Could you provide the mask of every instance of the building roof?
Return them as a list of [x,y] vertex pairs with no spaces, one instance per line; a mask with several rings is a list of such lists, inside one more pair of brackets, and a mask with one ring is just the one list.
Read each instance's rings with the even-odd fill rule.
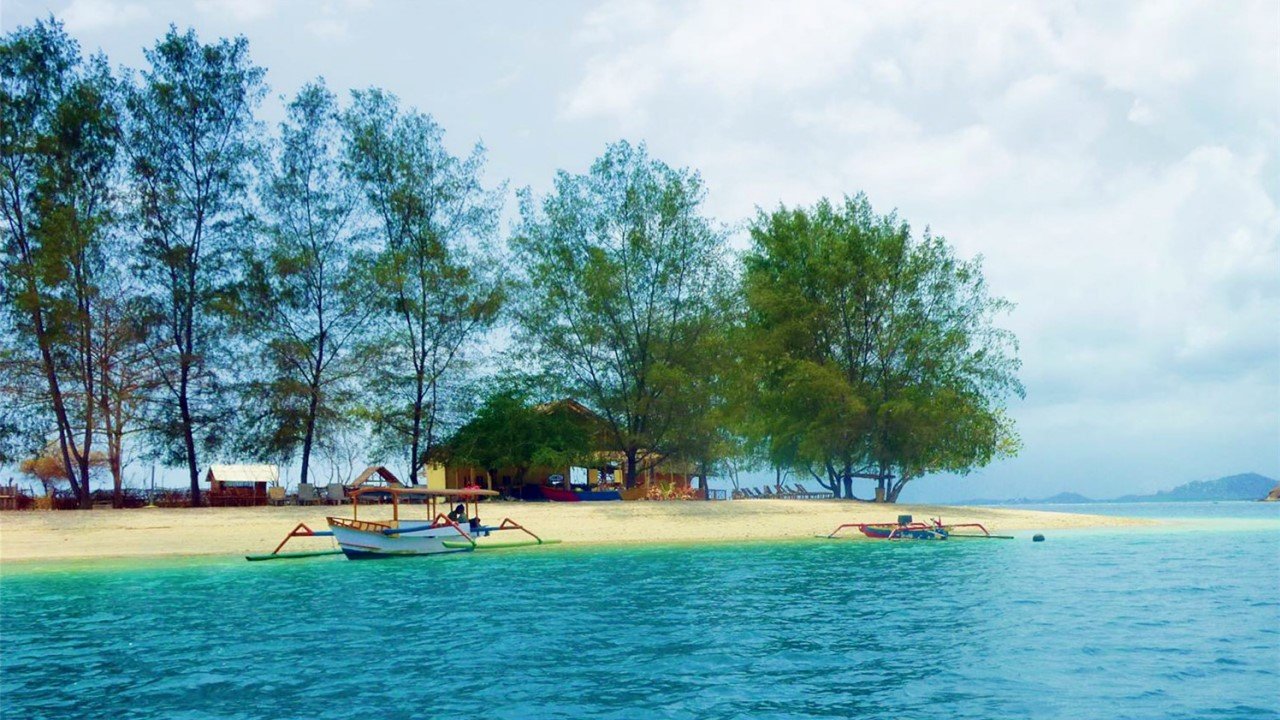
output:
[[386,486],[395,487],[402,487],[403,485],[395,475],[388,469],[384,466],[369,466],[354,480],[346,487],[353,488],[364,486],[375,474],[384,482]]
[[205,478],[206,482],[218,481],[224,483],[255,483],[259,482],[276,483],[279,478],[278,466],[267,464],[214,464],[209,466]]
[[501,495],[496,491],[478,488],[464,488],[442,489],[419,487],[395,487],[367,486],[350,492],[350,497],[357,497],[368,494],[386,494],[394,496],[413,496],[467,498],[490,497]]

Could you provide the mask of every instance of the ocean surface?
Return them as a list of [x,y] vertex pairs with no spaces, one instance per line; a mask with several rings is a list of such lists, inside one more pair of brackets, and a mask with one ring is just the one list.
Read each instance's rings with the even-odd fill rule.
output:
[[1280,504],[1209,503],[1154,506],[1052,507],[1182,519],[1139,531],[1049,531],[1045,543],[1033,543],[1028,532],[1007,541],[899,542],[814,542],[607,549],[545,548],[375,562],[353,562],[337,557],[255,564],[238,559],[4,567],[0,575],[0,718],[391,718],[1280,718]]

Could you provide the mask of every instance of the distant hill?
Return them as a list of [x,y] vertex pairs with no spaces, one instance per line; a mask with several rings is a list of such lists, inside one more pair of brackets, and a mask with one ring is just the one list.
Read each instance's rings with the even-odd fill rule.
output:
[[1152,495],[1125,495],[1111,502],[1147,502],[1225,500],[1260,500],[1267,497],[1269,491],[1278,484],[1276,480],[1256,473],[1246,473],[1219,478],[1214,480],[1196,481],[1179,486],[1167,491],[1160,491]]
[[1096,502],[1096,501],[1080,494],[1069,492],[1062,492],[1050,497],[1042,499],[1038,502],[1045,504],[1072,504]]
[[1157,502],[1257,500],[1268,498],[1268,493],[1280,488],[1276,480],[1256,473],[1245,473],[1211,480],[1195,481],[1178,486],[1172,489],[1147,495],[1128,495],[1112,499],[1092,499],[1077,493],[1065,492],[1041,499],[1022,498],[1002,500],[976,499],[958,503],[964,505],[999,505]]
[[1085,503],[1108,502],[1089,498],[1078,493],[1062,492],[1050,497],[1035,499],[1031,498],[995,499],[981,498],[963,501],[959,505],[1012,505],[1035,504],[1074,504]]

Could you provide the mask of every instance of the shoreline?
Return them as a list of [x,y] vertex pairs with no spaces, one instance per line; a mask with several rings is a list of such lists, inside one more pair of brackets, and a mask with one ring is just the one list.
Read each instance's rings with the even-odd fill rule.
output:
[[[980,522],[993,534],[1027,531],[1139,527],[1161,524],[1158,520],[983,506],[889,505],[845,501],[743,500],[722,502],[483,503],[479,513],[486,523],[496,524],[509,516],[544,538],[562,540],[563,546],[574,547],[807,540],[847,522],[886,522],[907,513],[919,520],[940,516],[947,522]],[[4,512],[0,517],[0,564],[30,565],[46,562],[233,556],[269,552],[300,521],[317,530],[326,528],[325,516],[350,516],[349,506],[285,506],[281,507]],[[325,549],[333,546],[331,537],[291,539],[287,550]],[[373,520],[390,519],[391,506],[361,506],[360,518]],[[402,507],[402,516],[414,517],[418,507]]]

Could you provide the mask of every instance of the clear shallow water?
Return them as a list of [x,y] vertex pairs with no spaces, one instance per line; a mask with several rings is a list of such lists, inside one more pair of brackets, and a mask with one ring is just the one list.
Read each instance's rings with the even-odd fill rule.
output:
[[669,718],[936,717],[963,718],[1280,718],[1280,521],[1265,515],[1207,533],[1205,521],[1138,533],[1058,532],[1039,544],[1023,536],[1011,541],[932,543],[821,542],[602,550],[557,549],[362,563],[330,557],[308,562],[247,563],[233,560],[144,566],[7,568],[0,582],[0,716],[7,718],[541,718],[546,717]]

